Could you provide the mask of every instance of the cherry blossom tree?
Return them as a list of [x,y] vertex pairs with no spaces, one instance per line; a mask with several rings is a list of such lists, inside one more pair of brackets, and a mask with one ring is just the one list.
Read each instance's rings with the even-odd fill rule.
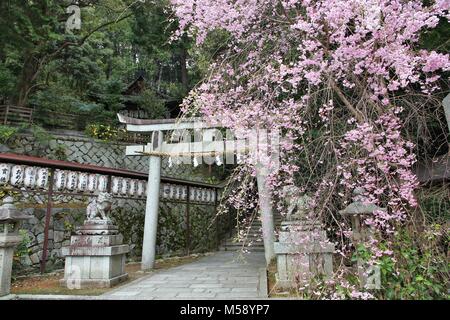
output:
[[[334,229],[341,235],[340,252],[344,255],[350,247],[345,236],[351,231],[349,225],[334,213],[352,200],[352,193],[357,187],[363,190],[362,201],[387,208],[386,212],[376,214],[364,222],[378,231],[366,246],[375,265],[381,256],[390,255],[390,237],[418,204],[413,191],[419,186],[411,167],[416,162],[415,145],[403,134],[406,119],[421,106],[409,102],[412,95],[430,97],[436,92],[450,67],[449,54],[419,48],[420,37],[437,26],[443,20],[449,20],[450,0],[423,1],[415,0],[171,0],[180,27],[174,37],[184,34],[194,37],[200,46],[209,35],[220,30],[226,33],[226,49],[210,67],[209,74],[203,83],[193,90],[184,103],[185,114],[202,115],[209,122],[231,128],[241,137],[247,137],[255,127],[282,132],[283,138],[280,145],[281,163],[268,180],[268,186],[278,210],[283,210],[280,191],[282,186],[297,183],[306,192],[314,195],[314,217],[323,221],[334,221]],[[244,177],[255,175],[255,155],[250,154],[236,170],[235,179],[242,182],[241,189],[233,191],[228,202],[240,208],[257,206],[253,201],[246,201],[253,189],[252,181]],[[348,285],[352,297],[371,298],[370,294]]]

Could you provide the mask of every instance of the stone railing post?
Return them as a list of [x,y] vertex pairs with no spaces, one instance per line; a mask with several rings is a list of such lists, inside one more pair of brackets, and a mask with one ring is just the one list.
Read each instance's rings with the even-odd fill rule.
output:
[[15,247],[22,241],[22,237],[19,234],[19,229],[22,221],[30,219],[31,216],[23,214],[17,209],[13,203],[13,198],[8,196],[3,200],[3,204],[0,208],[0,296],[4,296],[10,294],[11,276],[13,259]]

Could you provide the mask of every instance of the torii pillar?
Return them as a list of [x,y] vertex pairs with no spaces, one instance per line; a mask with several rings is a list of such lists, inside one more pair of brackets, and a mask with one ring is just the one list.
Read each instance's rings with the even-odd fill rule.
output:
[[261,214],[261,218],[263,238],[266,264],[268,266],[275,255],[274,249],[275,235],[273,212],[271,201],[271,197],[266,185],[267,181],[268,173],[267,167],[257,163],[256,171],[258,192],[259,196],[259,203]]
[[[444,110],[448,127],[450,133],[450,94],[448,94],[444,99],[442,102],[442,103]],[[449,149],[449,155],[450,153],[450,148]],[[450,143],[449,146],[450,147]]]
[[[149,155],[149,169],[147,189],[147,197],[145,215],[144,232],[141,268],[143,270],[153,269],[155,264],[157,229],[158,221],[159,201],[161,166],[161,157],[157,155]],[[153,151],[160,151],[163,140],[163,133],[160,131],[155,131],[152,135],[152,142],[147,146]]]
[[[267,180],[271,172],[273,172],[279,168],[279,137],[278,132],[273,132],[268,134],[265,130],[258,130],[258,133],[254,139],[250,139],[250,148],[256,151],[257,162],[256,165],[256,174],[259,199],[259,204],[261,215],[262,229],[266,263],[267,267],[275,256],[274,246],[275,238],[275,228],[271,193],[267,185]],[[270,158],[262,161],[263,157],[260,154],[261,152]],[[271,146],[271,150],[269,153],[269,143]]]

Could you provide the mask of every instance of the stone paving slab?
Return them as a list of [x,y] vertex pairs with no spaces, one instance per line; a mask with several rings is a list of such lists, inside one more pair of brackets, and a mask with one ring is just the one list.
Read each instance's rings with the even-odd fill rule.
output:
[[267,299],[267,283],[264,254],[259,252],[253,252],[242,255],[238,252],[217,252],[194,262],[165,270],[160,271],[120,287],[101,296],[101,298],[123,300],[130,299],[135,300],[174,299]]

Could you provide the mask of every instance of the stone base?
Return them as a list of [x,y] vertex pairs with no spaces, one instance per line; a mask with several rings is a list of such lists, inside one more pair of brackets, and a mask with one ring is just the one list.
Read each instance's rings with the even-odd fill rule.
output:
[[114,226],[109,220],[86,220],[82,226],[76,228],[76,234],[81,235],[113,235],[118,234],[118,227]]
[[277,271],[276,276],[277,282],[277,286],[283,288],[292,288],[298,285],[303,285],[308,283],[315,275],[321,275],[326,278],[330,278],[333,272],[332,259],[332,252],[323,253],[325,252],[321,252],[319,253],[307,253],[285,254],[277,253]]
[[[129,275],[126,273],[111,279],[73,279],[68,281],[64,279],[60,279],[60,285],[67,288],[72,289],[77,289],[100,288],[109,288],[114,286],[127,280]],[[75,284],[77,285],[77,288],[74,288]]]
[[283,223],[284,230],[279,234],[279,242],[274,242],[274,250],[277,256],[277,286],[285,289],[308,283],[313,276],[322,275],[326,278],[331,277],[333,271],[332,256],[335,246],[327,241],[326,232],[315,225],[302,221]]
[[129,251],[129,245],[123,245],[123,237],[118,233],[117,228],[108,222],[86,221],[85,224],[77,229],[77,234],[71,237],[71,245],[62,249],[62,253],[66,258],[64,279],[60,280],[61,285],[70,289],[95,288],[101,288],[110,287],[125,280],[129,277],[125,272],[125,265],[126,255]]
[[277,273],[275,274],[276,288],[288,290],[294,288],[294,283],[292,279],[280,279],[279,273]]

